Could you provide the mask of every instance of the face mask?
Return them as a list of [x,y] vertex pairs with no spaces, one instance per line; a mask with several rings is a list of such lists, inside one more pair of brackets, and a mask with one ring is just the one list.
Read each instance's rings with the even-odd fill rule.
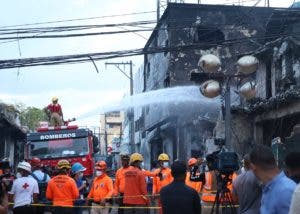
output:
[[83,173],[81,171],[78,176],[79,179],[82,179],[83,177]]
[[169,162],[163,162],[163,167],[169,167]]
[[95,175],[97,176],[95,177],[98,177],[102,175],[104,173],[101,171],[96,171]]
[[21,178],[22,176],[22,175],[19,171],[18,173],[17,171],[16,178]]
[[141,162],[140,167],[143,168],[144,168],[144,162]]

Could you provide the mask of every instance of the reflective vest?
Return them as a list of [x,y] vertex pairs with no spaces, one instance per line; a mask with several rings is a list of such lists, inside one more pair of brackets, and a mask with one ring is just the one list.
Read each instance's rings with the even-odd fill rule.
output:
[[215,200],[216,193],[217,189],[217,181],[215,173],[212,171],[208,171],[210,172],[205,172],[205,183],[203,187],[201,200],[208,203],[212,202],[212,204]]

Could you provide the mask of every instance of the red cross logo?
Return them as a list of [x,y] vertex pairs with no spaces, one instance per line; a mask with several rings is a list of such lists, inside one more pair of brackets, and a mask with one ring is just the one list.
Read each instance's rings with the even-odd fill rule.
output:
[[25,189],[27,189],[28,186],[29,188],[29,186],[26,182],[22,187]]

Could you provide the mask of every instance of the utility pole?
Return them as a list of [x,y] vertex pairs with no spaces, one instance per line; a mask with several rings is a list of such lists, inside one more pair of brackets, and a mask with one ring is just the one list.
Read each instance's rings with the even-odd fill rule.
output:
[[105,135],[105,154],[108,155],[108,145],[107,130],[107,125],[106,114],[104,114],[104,119],[105,129],[104,127]]
[[160,0],[157,0],[157,24],[159,22],[160,16]]
[[[133,94],[133,64],[131,60],[129,62],[125,62],[115,63],[116,62],[110,63],[106,62],[105,64],[106,68],[108,65],[113,65],[127,77],[130,81],[130,96],[134,95]],[[135,150],[134,135],[134,109],[132,108],[130,108],[129,113],[129,126],[130,144],[130,148],[132,154]],[[125,71],[125,66],[128,66],[128,64],[130,69],[129,72],[129,76]],[[121,67],[119,66],[123,66],[123,70]]]

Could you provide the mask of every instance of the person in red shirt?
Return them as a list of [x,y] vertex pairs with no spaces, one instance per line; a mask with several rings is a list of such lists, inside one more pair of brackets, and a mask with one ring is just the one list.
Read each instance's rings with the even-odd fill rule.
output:
[[44,109],[46,112],[50,119],[50,125],[53,126],[59,126],[63,125],[63,116],[62,109],[60,105],[59,103],[58,105],[58,99],[57,97],[53,97],[52,100],[52,104],[50,104],[46,107]]
[[[96,164],[95,168],[96,172],[96,176],[93,181],[91,189],[87,197],[88,199],[93,201],[92,204],[93,208],[91,210],[91,214],[108,214],[109,212],[109,207],[112,195],[113,195],[113,182],[111,178],[107,176],[106,172],[107,166],[107,165],[105,161],[98,161]],[[105,207],[100,207],[100,206],[104,206]]]
[[[130,169],[129,162],[130,159],[129,155],[121,155],[121,160],[122,166],[121,168],[117,170],[115,178],[114,191],[114,195],[116,198],[117,196],[119,200],[118,201],[119,206],[124,206],[123,201],[124,192],[125,184],[125,172],[129,170]],[[124,213],[124,209],[118,209],[118,214],[122,214]]]
[[[148,213],[148,209],[146,208],[148,204],[147,191],[145,176],[141,169],[141,164],[143,160],[143,158],[141,154],[137,153],[133,153],[130,157],[130,161],[131,167],[125,173],[125,180],[124,197],[123,202],[128,208],[125,209],[124,213],[129,214],[143,214]],[[135,208],[135,207],[139,207],[140,208]]]
[[77,186],[75,182],[69,175],[69,174],[71,167],[70,163],[66,160],[60,160],[57,165],[56,167],[58,171],[58,175],[52,178],[48,183],[46,193],[46,198],[51,201],[53,201],[53,205],[57,207],[55,207],[55,212],[53,213],[62,213],[66,214],[69,213],[73,213],[73,204],[75,200],[79,197],[79,192]]

